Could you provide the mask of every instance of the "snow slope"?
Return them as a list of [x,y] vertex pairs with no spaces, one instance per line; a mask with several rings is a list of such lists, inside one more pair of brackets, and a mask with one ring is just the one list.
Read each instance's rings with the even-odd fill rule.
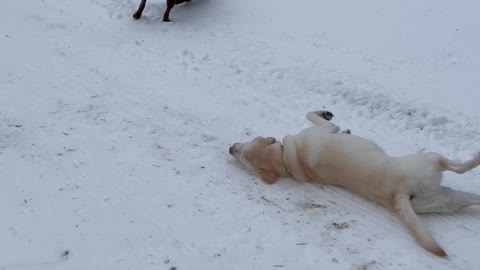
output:
[[[386,210],[344,190],[312,184],[299,184],[287,178],[272,186],[265,185],[229,157],[227,151],[231,143],[262,135],[281,137],[309,126],[304,117],[307,111],[327,108],[336,114],[335,123],[377,142],[394,156],[419,151],[435,151],[454,159],[465,159],[480,148],[479,79],[476,73],[480,68],[478,10],[480,4],[471,0],[458,3],[437,0],[392,2],[376,0],[364,1],[198,0],[176,7],[171,14],[174,23],[161,23],[164,1],[150,0],[140,22],[130,20],[138,4],[136,0],[40,1],[19,0],[2,3],[0,26],[0,165],[3,180],[0,192],[0,212],[3,218],[0,229],[0,269],[209,269],[479,269],[478,244],[480,240],[480,207],[472,207],[454,215],[427,215],[422,217],[450,257],[446,259],[435,258],[417,246],[397,217]],[[480,194],[480,169],[461,176],[446,173],[445,185]]]

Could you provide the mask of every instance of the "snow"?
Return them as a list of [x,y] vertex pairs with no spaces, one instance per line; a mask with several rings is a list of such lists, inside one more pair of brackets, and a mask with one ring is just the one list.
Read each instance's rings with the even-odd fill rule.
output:
[[[284,179],[269,187],[228,156],[228,147],[236,141],[246,141],[257,135],[283,137],[309,125],[304,117],[308,111],[326,108],[335,114],[334,122],[360,136],[374,140],[394,156],[421,151],[435,151],[454,159],[467,159],[480,148],[479,87],[480,45],[477,1],[411,0],[397,2],[374,0],[367,1],[195,0],[172,9],[172,23],[161,23],[165,1],[150,0],[140,22],[130,19],[138,4],[136,0],[91,0],[83,1],[47,0],[39,1],[3,1],[0,19],[0,167],[3,182],[0,194],[1,231],[0,269],[245,269],[479,269],[477,244],[480,240],[480,207],[472,207],[453,215],[422,215],[434,236],[450,256],[446,259],[436,258],[418,246],[396,216],[385,209],[345,190]],[[480,169],[463,175],[445,174],[445,185],[480,194]]]

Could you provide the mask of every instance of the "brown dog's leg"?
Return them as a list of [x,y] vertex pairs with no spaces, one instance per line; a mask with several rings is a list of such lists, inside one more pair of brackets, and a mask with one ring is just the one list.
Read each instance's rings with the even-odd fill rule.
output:
[[146,0],[141,0],[141,2],[139,6],[137,11],[133,14],[133,18],[136,20],[140,19],[141,16],[146,4]]
[[166,0],[167,6],[166,10],[163,16],[163,20],[164,22],[168,22],[170,21],[169,16],[169,14],[171,10],[174,6],[175,4],[175,0]]

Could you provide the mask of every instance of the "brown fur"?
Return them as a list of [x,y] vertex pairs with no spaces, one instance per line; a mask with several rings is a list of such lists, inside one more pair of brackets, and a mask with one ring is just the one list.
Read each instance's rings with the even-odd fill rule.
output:
[[[166,9],[163,16],[163,21],[165,22],[169,22],[170,20],[169,16],[170,12],[176,4],[182,3],[184,2],[188,2],[191,0],[166,0]],[[141,0],[140,4],[137,10],[133,15],[133,18],[136,20],[140,19],[142,15],[144,9],[146,5],[146,0]]]

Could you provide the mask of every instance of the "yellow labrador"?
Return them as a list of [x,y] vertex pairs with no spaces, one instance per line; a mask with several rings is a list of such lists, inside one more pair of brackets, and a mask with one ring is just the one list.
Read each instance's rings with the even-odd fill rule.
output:
[[480,165],[480,152],[467,162],[454,162],[436,153],[424,153],[398,157],[389,157],[377,144],[358,136],[338,132],[340,128],[329,121],[334,115],[327,111],[308,112],[307,119],[315,125],[305,129],[296,135],[289,135],[283,138],[283,145],[271,137],[258,137],[248,143],[236,143],[230,147],[229,152],[251,171],[268,184],[276,183],[277,177],[290,176],[301,181],[314,181],[322,184],[340,186],[382,205],[399,215],[420,245],[438,256],[446,256],[445,252],[436,242],[419,218],[415,213],[439,213],[452,212],[468,206],[480,204],[480,195],[455,190],[441,185],[443,171],[451,171],[462,174]]

